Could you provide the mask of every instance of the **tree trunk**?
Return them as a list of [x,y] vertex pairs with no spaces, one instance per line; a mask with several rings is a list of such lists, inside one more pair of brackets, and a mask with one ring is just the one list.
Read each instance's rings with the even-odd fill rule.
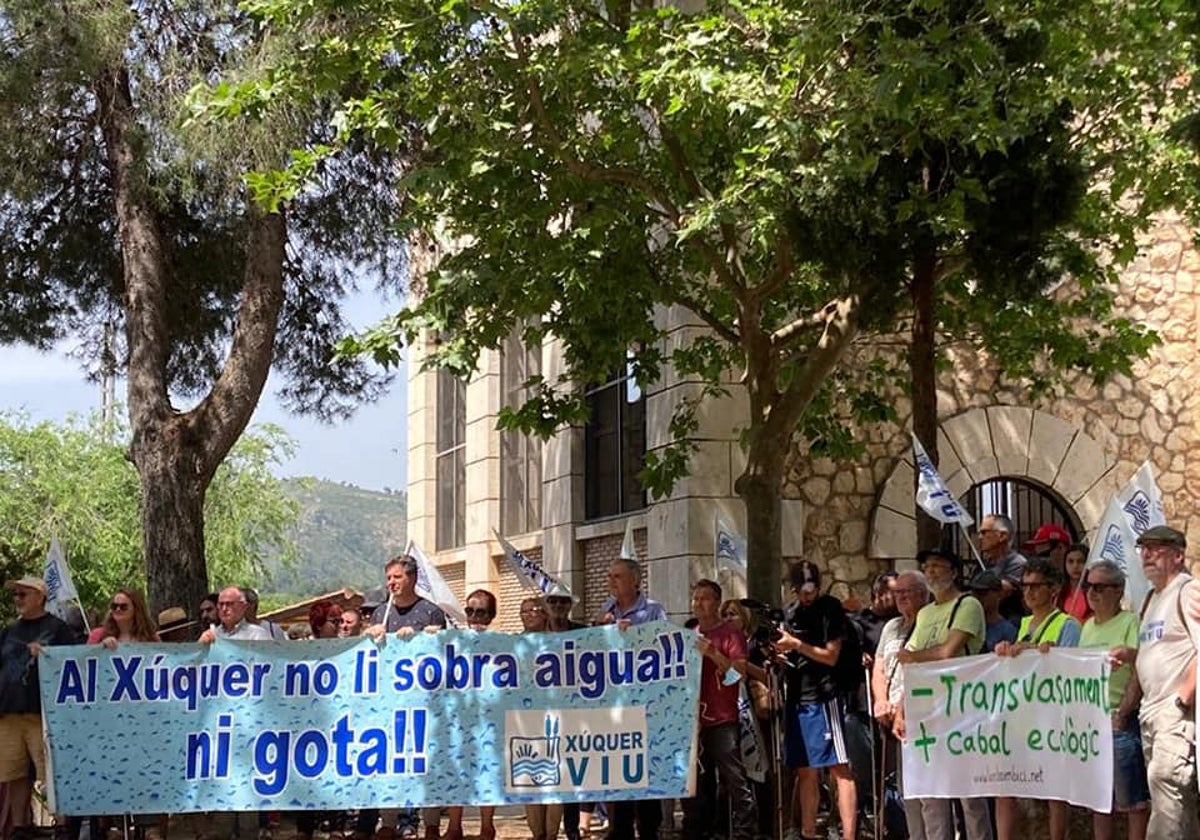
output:
[[[209,394],[194,409],[182,414],[171,405],[167,367],[172,348],[165,308],[168,294],[189,294],[189,289],[171,289],[171,272],[156,203],[147,184],[146,168],[128,73],[118,66],[103,73],[95,87],[113,193],[125,284],[125,310],[128,347],[128,403],[132,436],[128,456],[138,470],[142,491],[143,544],[152,612],[178,605],[193,614],[209,586],[204,549],[203,508],[205,493],[218,467],[249,422],[268,377],[283,296],[283,270],[287,233],[284,217],[247,207],[245,269],[242,291],[227,359]],[[228,267],[215,264],[211,270],[224,271]]]
[[735,489],[745,506],[747,529],[747,596],[769,604],[780,604],[782,569],[782,519],[781,515],[782,469],[758,469],[748,464],[746,471],[735,481]]
[[[913,432],[924,447],[934,465],[938,465],[937,432],[938,426],[935,357],[936,347],[934,304],[934,289],[936,264],[932,249],[921,249],[914,265],[911,291],[913,315],[910,354]],[[938,547],[941,543],[942,525],[914,504],[917,522],[917,549]],[[914,471],[914,500],[919,476]]]
[[205,559],[203,507],[208,481],[204,476],[202,445],[195,437],[190,418],[184,415],[173,415],[152,427],[143,426],[137,429],[130,450],[142,484],[142,509],[143,545],[148,573],[149,601],[155,611],[171,606],[181,606],[191,615],[210,589]]

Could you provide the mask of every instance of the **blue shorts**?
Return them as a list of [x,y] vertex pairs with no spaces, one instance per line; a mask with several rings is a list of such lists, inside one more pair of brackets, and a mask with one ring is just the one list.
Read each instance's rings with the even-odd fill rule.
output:
[[1114,781],[1114,807],[1118,810],[1130,810],[1149,804],[1150,798],[1140,730],[1136,721],[1128,723],[1126,730],[1113,731]]
[[790,768],[818,768],[847,764],[849,760],[843,730],[844,709],[839,698],[823,702],[786,706],[785,761]]

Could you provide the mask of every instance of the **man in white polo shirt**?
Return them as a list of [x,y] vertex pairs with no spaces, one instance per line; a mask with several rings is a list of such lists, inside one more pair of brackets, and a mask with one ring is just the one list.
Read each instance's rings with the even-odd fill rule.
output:
[[1135,661],[1136,677],[1142,695],[1139,717],[1152,804],[1147,837],[1192,840],[1200,839],[1195,754],[1195,714],[1197,621],[1184,610],[1183,593],[1192,579],[1185,569],[1186,536],[1165,524],[1147,529],[1138,537],[1137,546],[1145,574],[1152,588],[1140,610],[1139,649],[1119,648],[1111,652],[1117,662]]

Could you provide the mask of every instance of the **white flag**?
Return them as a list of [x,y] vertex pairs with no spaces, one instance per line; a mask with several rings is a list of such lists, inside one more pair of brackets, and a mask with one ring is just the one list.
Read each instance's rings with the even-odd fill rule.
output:
[[525,588],[545,595],[556,589],[555,594],[573,597],[569,588],[557,578],[545,571],[541,564],[529,558],[493,529],[494,534],[504,550],[506,558],[520,582]]
[[943,524],[960,523],[964,528],[973,524],[973,519],[958,502],[950,491],[915,434],[912,435],[915,466],[918,472],[918,484],[916,494],[916,503],[930,516]]
[[726,569],[735,574],[743,580],[747,579],[746,540],[717,514],[715,521],[715,535],[714,556],[718,570]]
[[43,574],[47,589],[45,609],[65,621],[67,608],[70,602],[78,600],[78,594],[73,583],[67,562],[56,536],[52,536]]
[[[456,624],[466,626],[466,616],[462,606],[434,564],[430,562],[416,543],[410,539],[405,553],[416,561],[418,569],[418,576],[415,588],[416,594],[438,605]],[[389,596],[389,606],[391,601]]]
[[1136,538],[1151,526],[1166,524],[1162,500],[1150,463],[1146,462],[1135,473],[1128,483],[1110,499],[1090,549],[1088,565],[1102,559],[1116,563],[1127,575],[1125,594],[1132,609],[1138,611],[1150,587],[1137,553]]
[[633,524],[632,519],[626,519],[626,528],[619,556],[623,559],[635,560],[637,559],[633,533]]

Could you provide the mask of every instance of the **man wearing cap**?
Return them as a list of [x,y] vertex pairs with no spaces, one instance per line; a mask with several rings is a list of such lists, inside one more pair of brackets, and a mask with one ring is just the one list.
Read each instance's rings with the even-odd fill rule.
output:
[[561,583],[556,583],[544,596],[548,617],[548,628],[552,631],[566,631],[584,629],[586,625],[573,621],[569,616],[575,602],[575,598],[567,587]]
[[1191,611],[1184,609],[1184,591],[1193,580],[1185,569],[1186,538],[1179,530],[1163,525],[1148,528],[1136,539],[1144,573],[1152,588],[1140,610],[1139,648],[1123,647],[1110,651],[1115,662],[1134,662],[1136,680],[1141,692],[1140,722],[1151,800],[1151,814],[1147,830],[1148,838],[1200,838],[1195,750],[1196,639],[1200,638],[1200,626]]
[[995,571],[988,569],[979,571],[970,580],[966,588],[979,600],[984,611],[985,625],[985,640],[981,653],[993,652],[1000,642],[1016,642],[1018,626],[1000,614],[1000,603],[1003,596],[1003,586],[1000,578]]
[[798,829],[800,838],[815,838],[817,812],[819,805],[819,773],[825,767],[836,784],[838,809],[843,839],[856,838],[857,814],[857,785],[850,767],[844,734],[845,704],[837,688],[836,667],[846,638],[854,632],[839,601],[831,596],[820,594],[820,572],[812,562],[802,561],[789,566],[788,579],[796,599],[785,610],[784,626],[774,644],[775,650],[787,657],[785,704],[785,761],[795,772],[794,800],[800,805],[793,812],[793,829]]
[[8,782],[10,813],[14,828],[29,826],[32,783],[28,773],[32,761],[38,778],[45,779],[45,767],[39,685],[36,658],[46,646],[73,644],[75,635],[63,621],[45,610],[47,587],[42,578],[26,577],[7,582],[6,586],[12,593],[18,618],[0,631],[0,782]]
[[[554,584],[544,596],[547,615],[547,628],[551,631],[558,632],[584,629],[586,625],[573,621],[569,616],[576,599],[567,587],[560,582]],[[563,812],[562,821],[567,840],[580,840],[580,824],[581,804],[576,802],[563,803]],[[594,810],[594,804],[586,803],[581,807],[589,814]]]
[[993,514],[983,519],[978,530],[979,548],[984,559],[1001,579],[1003,590],[1000,612],[1011,621],[1017,622],[1025,615],[1020,588],[1026,558],[1012,547],[1012,540],[1015,529],[1011,519],[1005,515]]
[[1066,552],[1073,542],[1072,536],[1063,526],[1053,523],[1040,525],[1032,538],[1023,544],[1022,548],[1030,555],[1050,558],[1061,567],[1064,566]]
[[[940,661],[981,652],[986,635],[983,607],[976,598],[959,590],[957,580],[962,568],[962,560],[950,550],[936,549],[918,552],[917,560],[934,600],[918,612],[912,635],[897,657],[902,664]],[[950,799],[920,799],[921,814],[927,838],[946,838],[955,836]],[[992,840],[991,820],[986,798],[961,799],[967,840]],[[902,704],[894,709],[893,733],[902,741],[907,740]]]

